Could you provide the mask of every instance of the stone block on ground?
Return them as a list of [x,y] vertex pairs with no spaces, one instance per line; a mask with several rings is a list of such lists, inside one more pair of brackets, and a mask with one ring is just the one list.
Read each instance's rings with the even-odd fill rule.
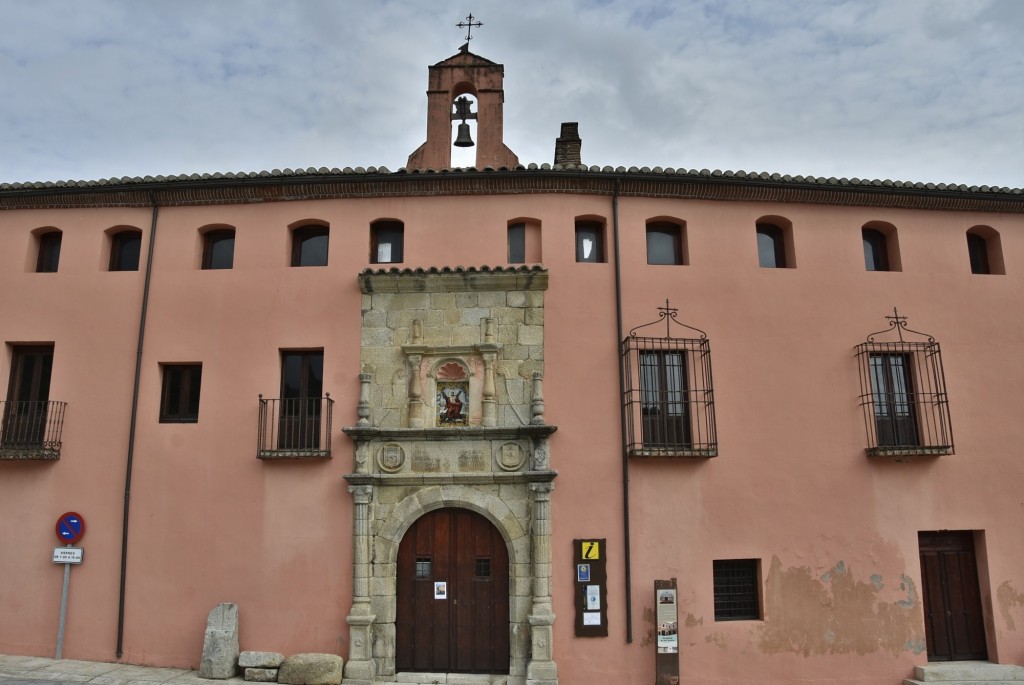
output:
[[275,668],[269,668],[247,667],[244,671],[244,680],[252,682],[276,682],[278,677],[279,669]]
[[275,652],[255,651],[242,651],[239,656],[239,666],[243,668],[278,668],[285,658],[283,654]]
[[238,626],[238,606],[232,603],[221,603],[209,612],[207,627],[205,633],[203,651],[199,672],[200,677],[208,679],[227,679],[237,675],[239,653]]
[[278,670],[278,682],[290,685],[341,685],[343,661],[339,655],[319,653],[304,653],[290,656],[285,659]]

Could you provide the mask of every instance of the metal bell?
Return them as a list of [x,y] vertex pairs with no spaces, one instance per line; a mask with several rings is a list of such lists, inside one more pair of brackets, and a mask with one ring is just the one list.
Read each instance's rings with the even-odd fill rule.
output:
[[456,139],[453,144],[458,147],[471,147],[475,145],[471,137],[469,124],[463,121],[459,125]]

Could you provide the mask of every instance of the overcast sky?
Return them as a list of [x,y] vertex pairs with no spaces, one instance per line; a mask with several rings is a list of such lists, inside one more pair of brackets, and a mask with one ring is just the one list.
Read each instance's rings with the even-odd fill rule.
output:
[[425,138],[427,67],[457,52],[465,34],[453,26],[471,11],[485,26],[474,31],[471,51],[505,66],[505,142],[524,163],[551,163],[561,121],[579,121],[585,164],[758,171],[810,175],[1024,187],[1024,0],[459,0],[0,0],[0,182],[79,179],[316,167],[401,166]]

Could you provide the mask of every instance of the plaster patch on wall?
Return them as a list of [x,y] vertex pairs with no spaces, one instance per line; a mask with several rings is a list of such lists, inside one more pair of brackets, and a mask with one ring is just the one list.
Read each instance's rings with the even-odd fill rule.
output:
[[648,647],[655,643],[656,639],[655,628],[656,619],[654,610],[650,607],[643,607],[642,617],[643,621],[650,624],[650,626],[640,643],[640,647]]
[[877,590],[881,590],[885,587],[882,581],[882,576],[878,574],[872,574],[869,579],[873,586]]
[[764,587],[764,625],[758,628],[759,648],[769,654],[792,652],[806,656],[824,654],[865,654],[885,650],[895,655],[907,650],[916,651],[916,645],[924,640],[916,587],[909,577],[901,574],[900,590],[906,593],[905,597],[891,602],[879,597],[882,587],[881,580],[858,581],[842,561],[817,579],[809,566],[784,568],[779,558],[773,556]]
[[698,626],[703,625],[704,620],[703,617],[696,617],[691,613],[687,613],[685,619],[684,625],[688,628],[692,628]]
[[716,632],[712,632],[705,636],[705,643],[709,644],[713,644],[723,651],[727,651],[728,647],[728,637],[724,634]]
[[997,588],[996,595],[996,599],[999,605],[1001,615],[1005,623],[1008,630],[1015,631],[1016,627],[1012,612],[1015,607],[1024,607],[1024,594],[1014,589],[1009,581],[1005,581]]

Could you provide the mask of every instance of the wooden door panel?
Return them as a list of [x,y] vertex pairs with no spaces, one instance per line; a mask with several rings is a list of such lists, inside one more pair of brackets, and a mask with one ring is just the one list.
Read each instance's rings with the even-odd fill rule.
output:
[[974,553],[973,534],[969,531],[944,531],[935,533],[920,532],[919,537],[928,656],[930,661],[975,660],[988,658],[976,557]]
[[[400,544],[397,568],[396,665],[399,671],[507,673],[509,658],[508,631],[508,555],[504,540],[494,526],[480,515],[462,509],[443,509],[424,515],[413,524]],[[434,599],[434,582],[447,582],[448,599]],[[430,561],[430,572],[417,578],[416,571],[418,561]]]

